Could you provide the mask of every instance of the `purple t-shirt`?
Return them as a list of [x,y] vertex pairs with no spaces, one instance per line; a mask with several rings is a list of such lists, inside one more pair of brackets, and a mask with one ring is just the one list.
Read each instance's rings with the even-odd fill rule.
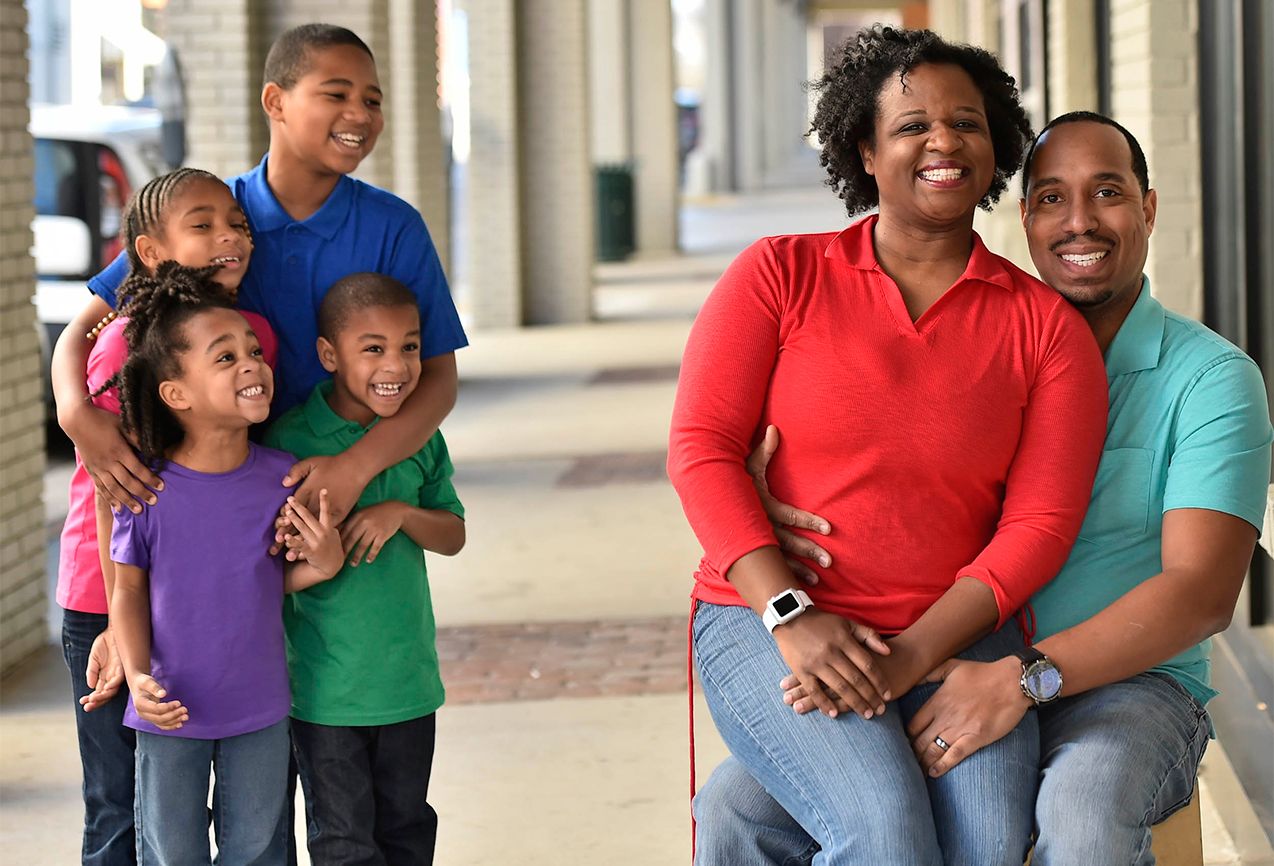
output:
[[189,720],[177,731],[164,732],[141,720],[129,700],[123,723],[140,731],[201,739],[220,739],[264,729],[288,716],[290,700],[282,619],[283,560],[267,553],[273,537],[273,521],[290,491],[279,483],[295,461],[290,454],[250,443],[248,459],[233,471],[215,474],[200,473],[169,461],[161,474],[165,484],[156,504],[135,515],[125,509],[116,514],[111,543],[112,560],[148,571],[151,618],[151,674],[168,692],[167,700],[180,700],[188,710]]

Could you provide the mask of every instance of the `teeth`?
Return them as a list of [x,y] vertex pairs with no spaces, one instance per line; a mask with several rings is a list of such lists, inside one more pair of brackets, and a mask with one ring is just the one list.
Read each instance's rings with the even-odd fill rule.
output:
[[373,391],[379,396],[384,397],[391,397],[396,396],[401,392],[402,384],[372,384]]
[[332,136],[342,143],[352,147],[360,146],[365,140],[365,136],[361,136],[344,133],[334,133]]
[[925,180],[939,182],[956,180],[963,176],[964,173],[962,169],[954,168],[946,168],[942,169],[937,169],[927,170],[920,172],[920,176]]
[[1105,257],[1107,253],[1106,251],[1083,254],[1062,254],[1061,257],[1066,262],[1083,267],[1091,266]]
[[225,264],[233,262],[237,263],[241,260],[236,256],[222,256],[213,259],[211,264]]
[[255,385],[240,390],[238,395],[245,397],[256,397],[264,394],[264,387],[261,385]]

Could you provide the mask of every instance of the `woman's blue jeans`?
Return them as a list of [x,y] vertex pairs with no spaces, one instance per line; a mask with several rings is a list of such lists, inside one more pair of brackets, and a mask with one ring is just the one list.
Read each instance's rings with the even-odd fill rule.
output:
[[212,816],[218,852],[216,862],[225,866],[284,866],[286,859],[286,807],[287,773],[290,744],[287,718],[263,730],[217,740],[205,740],[138,732],[136,756],[136,820],[139,836],[139,863],[143,866],[193,866],[210,863],[208,794],[210,769],[215,772],[216,782]]
[[[1039,739],[1035,715],[1029,713],[1014,731],[937,780],[924,777],[904,729],[909,718],[938,687],[924,683],[890,704],[887,712],[868,721],[850,713],[833,719],[816,712],[800,717],[784,704],[778,683],[789,671],[772,637],[751,608],[699,604],[693,626],[695,654],[707,701],[717,727],[734,757],[721,765],[696,798],[695,811],[699,822],[696,864],[784,863],[783,856],[771,857],[764,827],[746,835],[731,831],[728,815],[733,805],[756,812],[747,801],[758,796],[757,785],[806,831],[806,842],[787,850],[795,862],[807,862],[812,850],[816,866],[889,863],[893,866],[1020,866],[1029,847],[1039,762]],[[983,660],[998,659],[1023,646],[1018,626],[1012,622],[967,650],[961,657]]]

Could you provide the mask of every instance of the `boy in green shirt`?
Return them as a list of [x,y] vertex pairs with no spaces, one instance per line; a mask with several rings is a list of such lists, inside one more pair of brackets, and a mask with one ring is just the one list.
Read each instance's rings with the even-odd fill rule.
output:
[[[450,480],[453,470],[442,435],[436,432],[418,453],[378,474],[368,485],[340,529],[348,564],[330,581],[286,598],[284,614],[292,692],[292,735],[307,806],[309,852],[315,866],[356,862],[432,863],[437,816],[426,800],[434,746],[435,712],[445,700],[437,658],[434,621],[422,549],[452,556],[465,542],[464,511]],[[316,386],[307,401],[287,412],[269,430],[265,443],[304,458],[343,453],[383,418],[396,414],[420,380],[421,321],[415,297],[403,284],[388,276],[363,272],[339,279],[324,296],[319,311],[318,359],[333,378]]]

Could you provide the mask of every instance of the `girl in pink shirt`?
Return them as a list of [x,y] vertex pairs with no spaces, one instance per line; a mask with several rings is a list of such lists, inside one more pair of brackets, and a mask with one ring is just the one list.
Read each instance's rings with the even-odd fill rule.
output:
[[[111,522],[109,504],[95,493],[94,484],[77,455],[70,486],[68,514],[61,536],[57,596],[63,611],[63,649],[77,703],[76,721],[82,767],[85,808],[83,855],[86,862],[135,863],[134,825],[134,732],[121,724],[128,696],[122,689],[123,671],[108,624],[108,604],[114,576],[108,550]],[[205,171],[183,168],[149,181],[135,193],[124,213],[124,236],[133,274],[152,274],[166,260],[186,266],[216,268],[212,281],[233,301],[250,259],[253,244],[247,220],[227,186],[217,177]],[[97,408],[120,414],[117,390],[107,385],[122,367],[127,354],[123,331],[127,320],[110,315],[87,338],[96,340],[87,364],[88,387]],[[264,318],[245,312],[260,341],[266,362],[274,364],[278,342]],[[120,296],[129,295],[126,283]]]

